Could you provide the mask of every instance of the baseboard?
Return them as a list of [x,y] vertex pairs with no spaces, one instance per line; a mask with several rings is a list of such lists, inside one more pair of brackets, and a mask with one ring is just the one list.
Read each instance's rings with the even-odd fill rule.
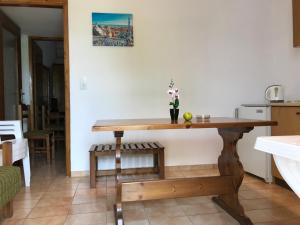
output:
[[[166,172],[183,171],[193,170],[208,169],[216,169],[218,168],[217,164],[204,164],[200,165],[193,165],[173,166],[166,166],[165,169]],[[151,167],[146,167],[148,168],[136,168],[122,169],[122,174],[136,174],[149,173],[153,173],[157,171],[155,169]],[[71,173],[71,177],[82,177],[89,176],[89,171],[72,171]],[[101,171],[97,171],[97,175],[100,176],[110,176],[115,174],[115,170],[99,170]]]
[[175,166],[166,166],[165,169],[166,172],[181,171],[200,170],[198,169],[216,169],[218,168],[217,164],[203,164],[199,165],[191,165]]

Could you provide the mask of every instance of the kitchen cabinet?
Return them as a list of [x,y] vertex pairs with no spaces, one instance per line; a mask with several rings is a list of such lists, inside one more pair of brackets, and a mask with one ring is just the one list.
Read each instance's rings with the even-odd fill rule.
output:
[[300,47],[300,0],[293,0],[293,43],[294,47]]
[[[300,135],[300,104],[298,105],[292,105],[294,104],[289,105],[279,104],[281,106],[276,106],[276,104],[273,104],[271,110],[271,119],[276,121],[278,122],[278,126],[272,126],[271,131],[272,136],[291,135]],[[283,180],[283,179],[278,170],[274,162],[274,160],[272,160],[272,173],[273,177]]]

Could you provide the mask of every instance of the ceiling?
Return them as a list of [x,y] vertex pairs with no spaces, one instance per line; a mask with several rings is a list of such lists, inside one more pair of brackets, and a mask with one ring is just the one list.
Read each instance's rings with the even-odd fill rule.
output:
[[22,34],[26,34],[30,36],[55,37],[63,37],[63,9],[49,8],[25,7],[10,7],[2,6],[0,9],[21,28]]

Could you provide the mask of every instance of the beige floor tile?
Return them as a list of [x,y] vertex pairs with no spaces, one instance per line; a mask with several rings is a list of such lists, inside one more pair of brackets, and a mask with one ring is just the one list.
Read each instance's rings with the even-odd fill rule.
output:
[[78,189],[90,189],[90,184],[88,183],[79,183],[78,185]]
[[297,196],[293,192],[286,189],[271,189],[267,190],[256,190],[259,192],[263,193],[263,195],[267,198],[296,198]]
[[260,191],[251,189],[249,190],[243,190],[239,191],[239,195],[240,199],[256,199],[264,198],[268,197],[266,196],[264,191]]
[[167,172],[167,170],[165,173],[165,177],[169,179],[174,178],[181,178],[185,177],[183,173],[181,172],[169,171]]
[[[115,180],[115,176],[106,176],[106,181],[108,182],[112,181],[113,183]],[[99,179],[98,177],[97,179]]]
[[264,189],[275,189],[279,190],[282,189],[282,188],[278,186],[273,184],[265,183],[266,182],[259,180],[255,180],[257,181],[254,181],[246,183],[243,182],[241,186],[244,187],[246,188],[244,189],[257,189],[255,190]]
[[281,207],[282,206],[273,201],[266,198],[261,198],[259,199],[241,199],[240,201],[242,205],[246,211],[258,209],[262,209],[275,208]]
[[115,196],[113,196],[109,195],[109,197],[108,195],[106,199],[107,209],[108,211],[112,211],[114,208],[115,200]]
[[49,187],[49,185],[45,184],[40,184],[32,185],[32,183],[30,187],[28,187],[24,188],[23,191],[24,192],[32,192],[30,193],[39,192],[44,192],[48,191]]
[[286,206],[284,209],[288,211],[288,212],[292,214],[291,217],[300,217],[300,205],[288,205],[290,206]]
[[69,215],[66,220],[65,225],[103,225],[101,224],[105,225],[106,223],[106,213],[86,213],[88,214],[83,214]]
[[223,213],[225,220],[228,225],[239,225],[241,224],[237,221],[231,216],[225,212],[223,210]]
[[123,208],[124,210],[137,209],[143,209],[144,207],[144,206],[143,202],[129,202],[127,203],[123,203]]
[[69,214],[78,214],[85,213],[102,212],[106,212],[107,210],[106,201],[98,201],[100,202],[96,202],[87,204],[76,204],[71,205]]
[[[189,218],[184,216],[184,217],[165,218],[156,218],[150,219],[150,224],[153,225],[193,225],[189,219]],[[218,225],[220,225],[219,223]]]
[[175,217],[184,216],[184,213],[180,206],[161,206],[160,207],[150,208],[146,208],[145,211],[148,219],[156,218],[165,217],[171,217],[169,218]]
[[22,224],[24,221],[24,219],[10,219],[12,220],[7,220],[1,221],[0,219],[0,224],[3,225],[22,225]]
[[73,200],[73,198],[71,197],[42,197],[37,204],[36,207],[41,207],[58,206],[71,205]]
[[91,188],[87,189],[77,189],[75,196],[75,197],[80,196],[87,196],[102,197],[106,196],[106,187],[102,187],[104,188],[89,189]]
[[31,208],[27,209],[26,208],[24,209],[17,209],[13,211],[13,216],[7,220],[11,220],[22,219],[26,218],[33,209],[29,209]]
[[104,201],[104,202],[106,201],[106,197],[102,197],[88,196],[75,196],[73,199],[72,204],[80,204],[95,203]]
[[210,203],[212,202],[211,198],[213,197],[211,196],[202,196],[198,197],[194,197],[184,198],[180,198],[176,199],[177,204],[180,205],[190,205],[206,203]]
[[22,225],[64,225],[64,224],[66,220],[67,216],[66,215],[64,216],[46,217],[41,218],[29,219],[25,219]]
[[286,225],[284,220],[284,222],[282,221],[281,223],[280,221],[278,222],[273,222],[275,221],[271,222],[266,222],[258,223],[254,223],[254,225]]
[[297,219],[285,220],[276,222],[272,222],[254,223],[254,225],[299,225],[300,223],[300,218],[295,218]]
[[60,216],[67,215],[69,210],[69,206],[56,206],[54,207],[35,207],[28,216],[27,218],[34,218],[45,217],[56,216]]
[[218,170],[216,169],[209,170],[205,169],[201,170],[192,170],[184,171],[182,172],[185,178],[186,177],[199,177],[212,176],[216,176],[220,175]]
[[271,210],[273,209],[264,209],[262,210],[256,210],[246,211],[246,215],[250,218],[253,223],[262,222],[275,222],[276,220],[274,215],[274,211]]
[[246,211],[246,215],[255,223],[262,222],[276,222],[284,220],[292,219],[298,217],[298,215],[286,208],[271,208],[273,209],[268,209],[256,210]]
[[130,222],[132,221],[145,220],[146,218],[145,210],[143,209],[133,209],[129,210],[123,211],[123,215],[124,221]]
[[161,207],[162,205],[162,207],[166,206],[168,207],[177,206],[177,203],[175,199],[165,199],[163,200],[157,200],[145,201],[144,204],[145,208]]
[[109,180],[111,181],[107,181],[106,185],[107,189],[109,187],[115,187],[115,180]]
[[247,174],[245,174],[243,181],[243,183],[257,182],[259,179],[254,176]]
[[108,211],[106,212],[107,224],[114,224],[115,225],[115,218],[114,211]]
[[14,199],[15,200],[38,200],[46,193],[44,192],[19,192]]
[[[46,224],[53,225],[66,224],[84,225],[88,224],[101,225],[114,225],[114,217],[113,206],[115,202],[115,178],[112,176],[97,177],[97,189],[90,189],[89,184],[89,177],[71,178],[65,177],[63,169],[53,168],[53,165],[41,165],[41,168],[33,170],[32,177],[32,186],[29,188],[24,188],[18,193],[14,202],[14,217],[1,223],[4,225],[17,225]],[[212,195],[211,196],[195,197],[152,201],[129,203],[123,203],[123,210],[124,220],[127,225],[186,225],[198,224],[213,225],[238,225],[236,221],[217,206],[211,200]],[[241,202],[245,209],[247,215],[251,218],[255,225],[300,225],[300,199],[292,192],[279,186],[272,184],[266,184],[261,180],[246,174],[240,190],[240,196]],[[193,169],[181,171],[172,170],[167,172],[168,178],[191,176],[208,176],[217,174],[219,170],[213,169]],[[156,179],[157,175],[147,174],[148,175],[125,176],[129,179],[137,178],[141,179]]]
[[[107,182],[105,181],[96,181],[96,188],[105,188],[107,186]],[[89,186],[90,185],[90,181],[88,181]]]
[[190,205],[184,205],[180,206],[182,210],[183,210],[185,215],[190,216],[202,214],[213,213],[217,213],[221,211],[219,207],[215,204],[212,202],[210,203],[206,203]]
[[223,213],[216,213],[212,214],[207,214],[192,216],[189,217],[193,224],[196,225],[234,225],[233,220],[229,218]]
[[76,190],[70,190],[68,191],[49,192],[47,192],[42,196],[45,197],[57,198],[60,197],[74,197]]
[[136,221],[128,221],[130,222],[124,221],[126,224],[127,225],[150,225],[148,220],[140,220]]
[[28,199],[30,200],[14,201],[13,204],[14,209],[33,209],[31,208],[35,207],[39,200],[34,200]]
[[57,185],[58,184],[51,185],[49,189],[48,188],[48,192],[58,192],[71,191],[75,191],[77,189],[78,185],[78,183],[73,184],[71,183],[67,183],[69,184],[65,184]]
[[291,219],[292,220],[280,221],[285,225],[299,225],[300,223],[300,216],[299,218]]
[[116,194],[116,188],[114,187],[107,187],[107,195],[112,195]]
[[267,198],[270,199],[277,204],[282,207],[288,207],[298,205],[300,205],[300,198],[292,196],[279,196],[281,195],[271,198]]

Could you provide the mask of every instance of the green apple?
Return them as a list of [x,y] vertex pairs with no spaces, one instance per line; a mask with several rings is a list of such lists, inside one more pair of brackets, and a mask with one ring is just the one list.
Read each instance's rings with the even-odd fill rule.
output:
[[183,118],[187,121],[190,121],[192,118],[193,117],[191,112],[186,112],[183,114]]

